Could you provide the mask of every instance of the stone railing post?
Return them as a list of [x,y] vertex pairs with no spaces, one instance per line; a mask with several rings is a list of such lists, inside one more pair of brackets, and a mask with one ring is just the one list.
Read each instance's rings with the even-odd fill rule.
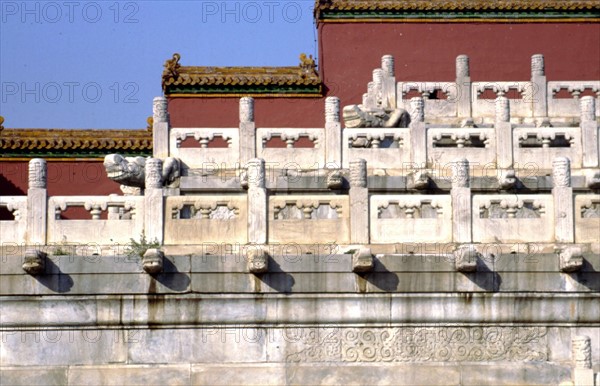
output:
[[540,54],[536,54],[531,57],[531,75],[532,91],[531,99],[534,117],[545,118],[548,116],[547,107],[547,100],[548,96],[547,83],[545,73],[545,69],[544,56]]
[[457,243],[470,243],[472,240],[472,200],[470,184],[469,163],[467,159],[459,159],[453,166],[451,195],[452,207],[452,221],[453,241]]
[[495,128],[497,147],[496,151],[498,168],[510,168],[513,164],[513,140],[512,125],[510,122],[510,103],[507,97],[499,96],[495,102]]
[[363,159],[358,159],[350,162],[350,187],[349,191],[350,211],[351,242],[358,244],[369,244],[369,197],[367,183],[367,162]]
[[570,160],[565,157],[558,157],[553,160],[552,171],[553,185],[552,194],[554,201],[554,210],[555,238],[556,242],[570,243],[574,243],[574,216],[573,189],[571,186],[571,181]]
[[164,203],[162,183],[162,160],[155,158],[150,158],[146,160],[145,171],[145,190],[144,194],[145,214],[144,223],[145,237],[151,242],[156,240],[162,244],[164,231]]
[[411,134],[410,136],[411,140],[411,161],[418,166],[416,168],[425,168],[427,160],[427,135],[426,126],[424,120],[424,101],[422,97],[415,97],[410,99],[409,111],[411,122],[409,126]]
[[155,97],[153,101],[153,156],[162,159],[169,157],[169,117],[167,109],[167,101],[166,97],[161,96],[159,97]]
[[265,160],[256,158],[250,160],[246,165],[246,169],[248,185],[248,199],[247,203],[248,207],[248,243],[261,244],[266,244],[267,240],[268,214],[268,199],[265,181],[266,177],[265,170]]
[[583,386],[594,385],[594,372],[592,368],[592,357],[591,338],[582,334],[581,336],[576,336],[572,338],[572,353],[573,375],[573,382],[574,386]]
[[47,217],[47,165],[45,159],[35,158],[29,161],[28,168],[27,214],[26,222],[27,236],[26,241],[28,245],[46,245]]
[[470,119],[472,115],[471,86],[469,59],[468,55],[459,55],[456,59],[456,70],[457,98],[457,109],[458,117]]
[[[342,140],[341,137],[342,135],[340,119],[340,101],[338,97],[327,97],[325,101],[325,137],[326,139],[325,144],[326,158],[325,160],[328,168],[332,168],[337,164],[337,168],[341,168],[342,160],[341,156],[342,152],[341,144]],[[324,166],[320,166],[321,169]]]
[[395,109],[397,105],[396,96],[396,85],[395,72],[394,57],[391,55],[384,55],[382,58],[382,73],[383,77],[382,82],[382,107],[389,109]]
[[585,96],[580,98],[581,117],[580,126],[582,139],[583,167],[598,167],[600,164],[600,150],[598,147],[598,125],[596,121],[596,113],[595,98],[591,96]]
[[240,165],[245,165],[256,156],[256,128],[254,114],[254,99],[251,97],[242,97],[239,102],[239,127]]

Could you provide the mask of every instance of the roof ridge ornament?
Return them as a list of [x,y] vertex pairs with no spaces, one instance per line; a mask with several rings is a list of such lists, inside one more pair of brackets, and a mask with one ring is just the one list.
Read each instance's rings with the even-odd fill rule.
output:
[[300,59],[300,65],[299,65],[301,69],[303,74],[317,73],[316,72],[316,65],[312,55],[307,56],[305,53],[301,53],[299,57]]

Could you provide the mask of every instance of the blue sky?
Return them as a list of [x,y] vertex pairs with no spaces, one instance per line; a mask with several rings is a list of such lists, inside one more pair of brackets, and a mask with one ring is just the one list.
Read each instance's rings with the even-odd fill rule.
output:
[[181,53],[181,65],[216,66],[275,66],[298,65],[300,52],[317,55],[316,31],[312,19],[313,0],[287,1],[14,1],[0,0],[0,113],[5,119],[6,128],[143,128],[152,110],[152,98],[161,94],[160,79],[164,62],[175,52]]

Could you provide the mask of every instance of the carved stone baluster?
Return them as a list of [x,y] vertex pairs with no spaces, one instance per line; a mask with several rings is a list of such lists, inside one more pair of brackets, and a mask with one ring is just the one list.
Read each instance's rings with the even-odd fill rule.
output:
[[471,115],[472,115],[471,86],[469,62],[469,57],[466,55],[459,55],[456,59],[456,80],[458,95],[462,96],[457,101],[457,108],[458,116],[468,121],[472,120]]
[[153,156],[159,158],[163,159],[169,156],[169,119],[167,98],[160,96],[154,98],[153,103]]
[[573,189],[571,185],[570,160],[564,157],[557,157],[553,162],[552,174],[554,187],[553,186],[552,193],[554,201],[555,219],[555,238],[557,242],[563,242],[570,243],[574,242],[574,218],[573,195]]
[[544,56],[541,54],[536,54],[531,57],[531,83],[532,87],[530,99],[532,104],[533,116],[547,119],[548,114],[547,109],[547,103],[548,97],[547,84],[545,70]]
[[495,125],[497,150],[497,157],[498,167],[503,168],[510,168],[513,164],[513,140],[512,125],[510,122],[510,104],[508,99],[504,97],[497,97],[495,104]]
[[572,347],[573,375],[573,381],[575,386],[584,385],[594,385],[594,372],[592,368],[592,358],[591,339],[587,336],[582,335],[580,336],[576,336],[572,338]]
[[47,194],[47,165],[45,159],[35,158],[29,161],[28,167],[29,173],[28,177],[29,187],[27,193],[27,214],[26,221],[27,237],[26,242],[31,245],[36,244],[46,244],[46,238]]
[[350,199],[350,216],[351,238],[352,243],[369,244],[369,217],[367,177],[367,162],[363,159],[358,159],[350,162],[350,189],[349,193]]
[[326,163],[328,168],[341,168],[342,160],[342,132],[340,120],[340,101],[338,97],[335,97],[327,97],[325,101],[325,143],[324,147],[326,154]]
[[148,158],[145,164],[145,190],[144,194],[145,216],[144,224],[146,237],[150,240],[156,240],[162,244],[163,240],[164,220],[164,202],[162,184],[162,160],[155,158]]
[[249,161],[246,166],[248,182],[248,243],[265,244],[267,241],[267,229],[268,225],[267,218],[267,204],[268,202],[267,191],[265,187],[265,160],[256,158]]
[[585,96],[580,99],[581,117],[580,123],[582,138],[583,167],[598,167],[600,164],[600,151],[598,141],[598,127],[596,113],[596,99],[591,96]]
[[411,153],[412,162],[416,164],[418,168],[424,168],[427,161],[427,143],[426,126],[424,122],[424,102],[422,97],[416,97],[410,99],[410,110],[409,112],[411,119],[409,127],[411,132]]
[[256,135],[254,115],[254,99],[251,97],[244,97],[240,99],[239,116],[240,120],[239,127],[240,164],[244,165],[256,156]]
[[451,196],[452,204],[453,238],[454,242],[467,243],[472,241],[472,215],[471,194],[469,170],[469,163],[466,159],[462,159],[455,162],[453,169]]

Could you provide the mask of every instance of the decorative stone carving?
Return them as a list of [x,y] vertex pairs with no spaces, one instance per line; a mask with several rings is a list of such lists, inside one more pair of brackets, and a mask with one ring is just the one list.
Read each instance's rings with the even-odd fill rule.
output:
[[145,188],[162,188],[162,160],[155,158],[150,158],[146,160],[145,167]]
[[414,190],[426,190],[430,187],[431,179],[427,171],[418,171],[408,176],[408,188]]
[[590,189],[600,189],[600,171],[596,170],[591,170],[587,172],[586,177],[586,186]]
[[544,76],[545,72],[544,55],[540,54],[536,54],[531,57],[531,71],[532,77],[535,76]]
[[470,185],[469,163],[467,159],[460,159],[455,162],[452,169],[453,173],[452,178],[452,187],[469,187]]
[[502,96],[496,97],[495,106],[495,116],[496,122],[510,122],[510,103],[508,98]]
[[583,255],[581,246],[575,245],[565,246],[561,248],[558,248],[559,256],[559,264],[561,272],[569,273],[578,271],[582,268],[583,264]]
[[501,173],[498,178],[498,184],[500,189],[503,190],[509,190],[515,188],[517,180],[515,171],[511,169],[501,172]]
[[45,189],[47,185],[47,169],[46,160],[39,158],[35,158],[30,160],[28,166],[28,176],[29,188],[41,188]]
[[382,58],[382,67],[383,75],[389,77],[394,77],[395,73],[395,69],[394,58],[392,55],[384,55]]
[[403,127],[407,127],[410,121],[410,117],[405,109],[397,109],[389,111],[380,108],[373,110],[368,110],[362,105],[351,105],[343,107],[343,115],[345,126],[348,128],[354,128],[373,127],[378,128]]
[[471,244],[466,245],[462,245],[456,250],[454,252],[455,269],[459,272],[473,272],[477,270],[477,262],[481,255],[477,250],[475,246]]
[[410,115],[411,121],[416,122],[423,122],[424,120],[424,99],[421,97],[415,97],[410,99]]
[[240,122],[245,123],[254,122],[254,98],[250,97],[241,97],[239,104],[239,118]]
[[554,187],[570,187],[571,183],[570,160],[565,157],[558,157],[553,160],[552,167],[552,174]]
[[38,250],[32,249],[27,249],[24,257],[24,261],[22,267],[25,272],[31,275],[37,275],[41,274],[45,271],[47,255],[46,253]]
[[164,253],[160,250],[155,248],[151,248],[146,250],[142,258],[142,263],[144,271],[152,275],[155,274],[161,273],[163,269],[163,265]]
[[596,113],[595,98],[592,96],[585,96],[580,98],[581,120],[583,122],[588,121],[592,121],[592,122],[596,120]]
[[456,59],[456,77],[458,78],[462,78],[469,77],[470,75],[469,57],[466,55],[459,55]]
[[326,122],[340,122],[340,101],[338,97],[327,97],[325,103],[325,118]]
[[343,180],[342,173],[338,170],[333,170],[328,173],[327,178],[327,185],[328,189],[335,190],[341,189],[343,186]]
[[582,335],[580,336],[576,336],[572,338],[572,354],[573,366],[577,369],[592,369],[591,339],[587,336]]
[[547,338],[547,329],[543,327],[405,327],[383,328],[347,328],[334,327],[311,329],[302,333],[300,338],[288,343],[289,351],[287,362],[418,362],[503,362],[544,361],[548,359]]
[[372,271],[374,267],[374,261],[372,253],[370,248],[365,247],[361,247],[352,255],[352,268],[353,272],[358,273],[363,273]]
[[350,162],[350,183],[351,187],[358,187],[367,188],[367,164],[366,160],[362,159],[357,159],[357,160]]
[[168,122],[167,100],[165,97],[160,96],[153,99],[153,122]]
[[246,166],[246,173],[245,178],[248,188],[265,188],[265,160],[258,158],[256,158],[249,161]]
[[[124,192],[129,191],[134,194],[138,192],[127,188],[144,188],[145,184],[147,159],[142,157],[124,157],[118,154],[111,154],[104,157],[104,165],[107,175],[111,179],[123,185],[121,188]],[[178,183],[180,175],[180,162],[177,158],[169,157],[161,164],[162,170],[155,177],[160,176],[161,186],[176,187]]]
[[268,255],[266,251],[261,248],[253,247],[249,247],[247,254],[247,267],[249,272],[254,274],[258,274],[268,272]]

